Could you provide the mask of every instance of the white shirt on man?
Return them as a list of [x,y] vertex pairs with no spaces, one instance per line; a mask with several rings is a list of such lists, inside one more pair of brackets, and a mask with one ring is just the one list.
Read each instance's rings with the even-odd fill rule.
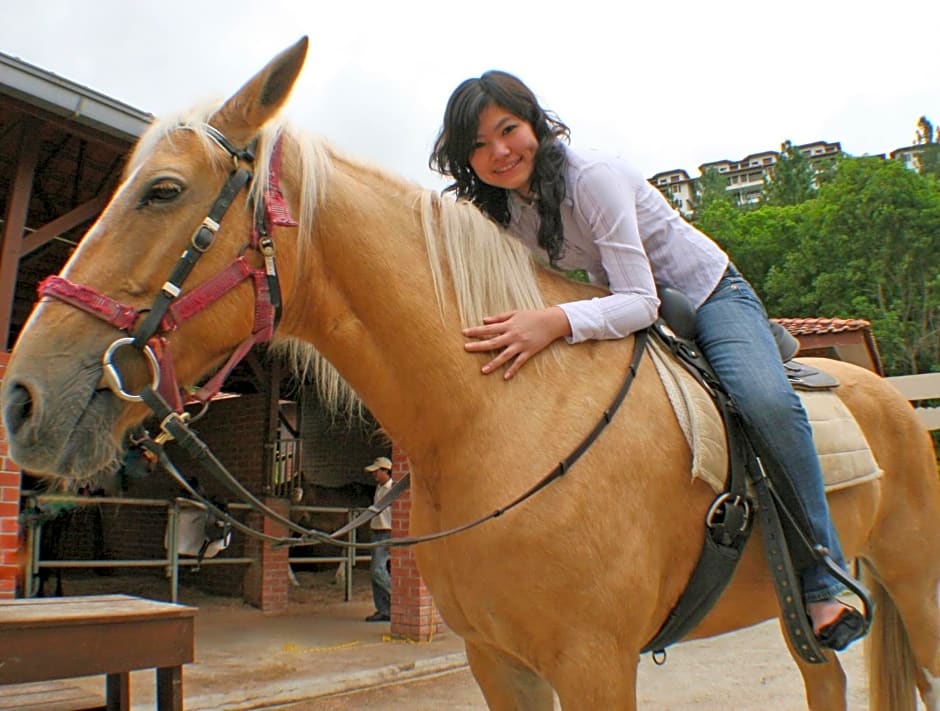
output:
[[[391,513],[391,508],[390,506],[370,520],[370,528],[380,530],[391,530],[392,526]],[[390,491],[394,484],[393,480],[390,476],[385,484],[376,486],[373,503],[377,503]]]

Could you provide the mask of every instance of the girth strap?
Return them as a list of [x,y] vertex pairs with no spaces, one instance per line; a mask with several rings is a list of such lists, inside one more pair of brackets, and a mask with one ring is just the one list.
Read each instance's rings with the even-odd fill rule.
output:
[[684,591],[655,637],[646,644],[641,653],[652,652],[657,660],[663,659],[665,648],[681,639],[694,629],[714,605],[733,575],[751,531],[751,508],[746,498],[746,471],[752,460],[753,454],[745,437],[739,413],[697,351],[684,341],[677,339],[663,322],[659,320],[652,331],[677,357],[680,362],[713,397],[724,420],[729,454],[728,489],[716,498],[706,516],[706,533],[700,558]]

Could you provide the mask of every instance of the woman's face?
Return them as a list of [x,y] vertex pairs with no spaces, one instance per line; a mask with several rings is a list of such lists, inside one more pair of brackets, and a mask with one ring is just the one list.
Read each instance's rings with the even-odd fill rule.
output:
[[493,186],[516,191],[525,196],[529,196],[535,156],[538,146],[538,141],[530,124],[498,105],[489,105],[480,112],[478,131],[469,159],[470,165],[481,181]]

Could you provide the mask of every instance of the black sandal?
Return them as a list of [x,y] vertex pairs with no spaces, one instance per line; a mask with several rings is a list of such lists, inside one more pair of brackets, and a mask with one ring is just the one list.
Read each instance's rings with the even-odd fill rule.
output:
[[865,619],[861,613],[853,607],[845,606],[836,619],[822,628],[817,634],[817,638],[821,646],[836,651],[841,651],[865,635],[867,631],[867,625]]

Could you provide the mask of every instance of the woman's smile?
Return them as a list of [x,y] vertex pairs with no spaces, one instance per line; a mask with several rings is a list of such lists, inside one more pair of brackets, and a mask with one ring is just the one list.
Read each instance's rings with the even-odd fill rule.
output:
[[492,186],[516,191],[524,195],[529,195],[531,178],[534,171],[534,158],[539,145],[531,125],[526,121],[497,105],[491,104],[480,111],[478,132],[468,161],[479,179]]

